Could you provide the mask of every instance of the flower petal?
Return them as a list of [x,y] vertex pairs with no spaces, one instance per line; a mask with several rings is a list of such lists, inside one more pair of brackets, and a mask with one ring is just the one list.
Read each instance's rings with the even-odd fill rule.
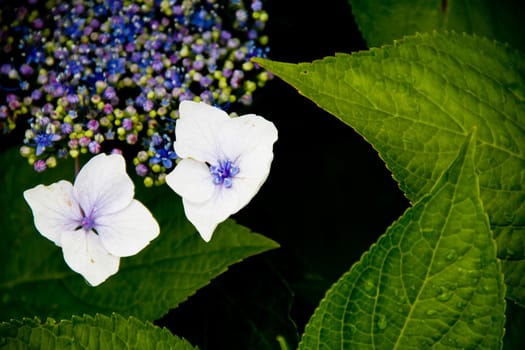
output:
[[[202,103],[183,101],[180,106],[180,118],[177,122],[175,150],[179,157],[184,158],[166,178],[168,185],[183,197],[183,202],[186,215],[198,230],[205,241],[209,241],[217,225],[246,205],[257,192],[267,178],[273,158],[273,145],[278,136],[274,124],[259,116],[251,114],[232,119],[221,110]],[[214,184],[208,165],[225,164],[228,160],[240,171],[228,178],[228,184]]]
[[216,193],[210,200],[200,203],[191,202],[183,198],[183,203],[185,214],[188,219],[196,228],[203,239],[209,243],[214,231],[218,225],[229,217],[232,213],[238,211],[234,209],[239,206],[235,201],[235,197],[227,196],[227,201],[221,194],[230,189],[225,189],[221,186],[216,186]]
[[122,155],[118,154],[106,155],[102,153],[89,160],[80,171],[77,176],[74,185],[74,190],[75,196],[87,216],[93,210],[104,215],[117,212],[128,206],[133,198],[134,192],[134,186],[132,181],[126,172],[125,165],[125,161]]
[[243,154],[238,158],[237,163],[240,170],[238,174],[233,178],[233,182],[229,192],[225,190],[223,194],[224,199],[228,201],[228,196],[235,196],[235,201],[238,205],[234,209],[236,212],[248,204],[249,202],[256,194],[263,185],[269,174],[273,157],[273,152],[262,144],[261,147],[253,149],[249,154]]
[[79,206],[76,202],[73,195],[73,185],[69,182],[63,180],[48,186],[39,185],[31,189],[24,191],[24,197],[33,212],[35,226],[42,235],[52,241],[60,247],[61,235],[65,232],[73,231],[78,225],[82,217]]
[[212,180],[213,180],[208,167],[205,163],[191,159],[182,159],[177,165],[173,171],[166,176],[166,183],[178,194],[182,197],[192,202],[199,203],[210,199],[213,194],[216,187]]
[[214,185],[215,189],[212,196],[209,200],[202,202],[193,202],[183,196],[183,203],[186,216],[188,219],[197,229],[202,238],[207,242],[211,239],[213,233],[217,225],[246,206],[259,190],[269,174],[273,153],[268,151],[265,146],[253,150],[249,156],[243,156],[239,163],[240,172],[232,180],[232,186],[229,188],[219,185]]
[[92,231],[86,232],[83,230],[79,230],[62,235],[62,245],[64,258],[69,267],[76,272],[81,274],[85,278],[87,282],[93,286],[99,285],[112,275],[118,272],[119,264],[119,258],[110,254],[102,245],[99,237]]
[[209,201],[202,203],[191,201],[188,195],[183,202],[186,215],[198,230],[204,240],[209,241],[217,225],[246,206],[259,190],[268,177],[273,157],[273,144],[277,139],[277,130],[273,124],[261,117],[253,115],[248,115],[236,118],[232,118],[230,123],[224,124],[220,132],[222,158],[232,160],[239,169],[239,173],[232,178],[232,187],[217,186],[213,196]]
[[216,156],[215,152],[218,148],[217,136],[222,124],[229,121],[231,119],[226,112],[218,108],[214,107],[202,102],[182,101],[179,107],[179,112],[180,116],[176,123],[176,140],[174,144],[175,151],[180,158],[192,158],[204,162],[216,161]]
[[225,159],[233,160],[235,164],[239,169],[239,173],[233,177],[231,188],[225,189],[222,193],[223,201],[231,201],[232,215],[244,207],[255,195],[268,177],[273,159],[273,145],[278,137],[278,132],[274,124],[262,117],[251,114],[231,119],[231,122],[224,124],[220,132],[221,151]]
[[113,255],[121,257],[130,256],[136,254],[150,243],[149,242],[158,236],[160,231],[158,223],[147,208],[139,201],[133,200],[129,206],[122,210],[114,214],[97,217],[97,230],[101,242],[105,249]]
[[254,150],[263,148],[271,155],[273,146],[278,137],[277,129],[273,123],[259,116],[251,114],[229,119],[231,120],[227,123],[223,123],[218,133],[218,140],[222,154],[221,156],[234,160],[241,155],[245,157],[249,156]]

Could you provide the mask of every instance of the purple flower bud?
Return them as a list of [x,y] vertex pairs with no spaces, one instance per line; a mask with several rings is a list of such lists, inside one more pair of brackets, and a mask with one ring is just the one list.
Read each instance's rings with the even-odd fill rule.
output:
[[9,105],[8,103],[10,109],[13,110],[18,110],[16,109],[20,108],[21,104],[18,100],[14,100],[10,102],[9,101]]
[[126,52],[130,53],[134,51],[136,47],[135,43],[131,43],[131,42],[127,44],[126,43],[125,50]]
[[184,11],[184,10],[182,5],[176,5],[174,6],[173,6],[172,10],[174,14],[174,15],[179,16],[177,15],[182,15]]
[[68,146],[70,149],[74,149],[78,148],[78,139],[73,139],[69,141],[68,142]]
[[97,120],[93,119],[89,121],[88,121],[87,125],[88,129],[93,130],[91,131],[96,131],[99,127],[99,122]]
[[195,60],[197,61],[194,61],[193,65],[193,69],[197,70],[197,71],[201,70],[204,66],[204,61],[200,60]]
[[135,169],[137,174],[143,177],[147,175],[149,170],[148,168],[145,164],[139,163],[136,167]]
[[87,147],[91,141],[90,137],[84,136],[82,137],[78,140],[79,145],[82,147]]
[[246,11],[242,9],[240,9],[236,11],[236,16],[237,20],[241,22],[245,22],[248,18],[248,15]]
[[222,31],[220,36],[222,40],[227,41],[232,37],[231,33],[227,31]]
[[12,68],[13,67],[9,64],[2,64],[2,66],[0,68],[0,73],[4,75],[8,75],[10,71]]
[[244,52],[240,50],[236,50],[234,53],[234,58],[239,61],[244,59],[245,55],[245,53]]
[[260,11],[262,8],[262,2],[258,0],[256,0],[252,2],[251,7],[253,11]]
[[257,31],[252,29],[253,30],[248,31],[248,35],[247,35],[250,40],[254,40],[258,38],[258,33]]
[[69,104],[74,105],[78,104],[80,101],[80,99],[78,95],[74,94],[71,94],[67,95],[67,100]]
[[129,118],[125,118],[124,120],[123,118],[122,124],[123,128],[127,131],[128,131],[132,130],[133,126],[132,120]]
[[89,143],[88,148],[89,152],[93,154],[97,154],[100,153],[101,149],[101,145],[97,142],[95,141],[93,141]]
[[154,146],[158,146],[162,144],[162,137],[157,133],[156,133],[152,135],[151,140],[151,141]]
[[113,111],[113,106],[111,104],[107,103],[103,106],[103,112],[107,115],[111,114]]
[[49,114],[54,111],[54,106],[50,103],[46,103],[42,108],[42,112],[45,114]]
[[41,127],[43,127],[47,126],[50,122],[50,121],[49,117],[42,117],[37,119],[38,123]]
[[160,61],[154,61],[152,65],[153,70],[157,72],[163,69],[163,67],[164,67],[162,62]]
[[135,144],[137,142],[138,138],[136,134],[128,134],[126,138],[126,142],[131,145]]
[[213,81],[211,77],[207,76],[203,76],[200,80],[199,82],[201,86],[205,88],[209,87],[212,83]]
[[154,105],[153,101],[150,100],[146,100],[143,105],[144,106],[142,106],[145,112],[148,112],[152,110],[154,106]]
[[62,123],[60,128],[61,128],[62,133],[68,135],[66,134],[70,134],[73,130],[73,128],[71,124],[69,123]]
[[7,113],[8,109],[6,105],[1,105],[0,108],[0,119],[4,119],[7,118]]
[[83,31],[83,35],[87,37],[90,36],[93,31],[93,27],[89,26],[86,26]]
[[197,54],[199,54],[203,52],[205,47],[204,44],[200,43],[195,43],[193,44],[192,45],[192,51]]
[[6,98],[6,102],[9,103],[14,102],[12,101],[17,101],[18,99],[17,95],[13,94],[14,93],[11,93],[7,94]]
[[90,23],[90,25],[91,27],[96,29],[97,28],[100,26],[100,21],[99,23],[98,19],[94,18]]
[[113,87],[109,86],[104,90],[103,97],[106,99],[111,100],[118,96],[117,95],[115,90]]
[[32,67],[30,65],[26,64],[22,64],[20,67],[20,71],[22,75],[27,76],[32,75],[34,71]]
[[41,172],[45,171],[47,167],[46,162],[43,160],[37,160],[33,165],[35,171],[40,173]]
[[31,94],[31,98],[35,101],[40,100],[40,99],[42,96],[42,94],[40,90],[34,90]]

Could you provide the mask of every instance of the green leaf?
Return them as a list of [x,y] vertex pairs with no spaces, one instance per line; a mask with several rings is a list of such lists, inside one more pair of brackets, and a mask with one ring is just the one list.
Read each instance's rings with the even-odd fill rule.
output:
[[185,340],[177,337],[170,333],[167,329],[158,327],[148,322],[144,322],[132,317],[126,319],[119,315],[113,314],[109,317],[98,314],[93,317],[86,315],[82,317],[74,316],[69,320],[62,320],[58,322],[50,318],[43,322],[36,318],[25,318],[21,320],[14,320],[0,323],[0,346],[4,349],[47,349],[51,350],[70,349],[122,349],[126,348],[143,349],[164,349],[187,350],[195,348]]
[[473,2],[465,0],[450,1],[440,0],[349,0],[354,17],[365,39],[370,47],[391,43],[396,39],[419,32],[431,32],[435,30],[451,30],[484,36],[488,38],[508,43],[517,48],[525,50],[525,32],[522,25],[522,12],[523,2],[519,0],[507,0],[497,1],[485,0]]
[[474,163],[475,137],[471,135],[452,164],[429,194],[423,197],[396,222],[387,231],[378,241],[329,291],[308,323],[300,345],[300,349],[318,349],[322,348],[341,349],[427,349],[431,348],[456,349],[496,349],[501,347],[505,320],[505,307],[503,279],[488,221],[482,206]]
[[[416,202],[431,189],[453,159],[464,138],[473,127],[478,127],[478,150],[475,163],[480,177],[481,196],[498,244],[498,256],[523,265],[525,256],[525,55],[508,47],[476,37],[451,33],[435,33],[409,37],[390,46],[350,55],[342,54],[309,63],[293,64],[257,59],[257,62],[298,89],[303,94],[353,128],[373,145],[410,201]],[[521,294],[512,292],[508,295],[525,305],[522,276],[505,274],[508,285],[521,286]]]
[[52,317],[59,319],[69,317],[73,314],[117,312],[125,316],[135,316],[141,319],[156,320],[207,284],[215,277],[227,270],[228,266],[250,256],[278,247],[276,243],[230,220],[220,225],[211,242],[207,243],[203,241],[193,227],[185,218],[180,198],[166,186],[146,189],[141,185],[136,187],[136,197],[150,209],[158,221],[161,228],[160,236],[136,256],[121,259],[121,266],[118,273],[96,288],[88,286],[81,276],[69,269],[62,257],[62,250],[40,235],[33,226],[32,213],[22,197],[22,191],[39,183],[49,184],[60,179],[73,179],[65,173],[74,166],[68,163],[61,163],[62,168],[39,174],[35,173],[14,150],[0,154],[0,163],[9,164],[0,175],[0,182],[5,190],[0,200],[3,243],[0,247],[0,263],[3,268],[0,274],[0,314],[2,319],[17,318],[35,315],[41,318]]

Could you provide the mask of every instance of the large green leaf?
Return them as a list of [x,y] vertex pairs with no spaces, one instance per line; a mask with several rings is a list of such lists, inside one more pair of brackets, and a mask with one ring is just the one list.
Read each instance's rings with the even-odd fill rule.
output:
[[22,191],[39,183],[48,184],[62,178],[68,179],[68,163],[61,164],[61,169],[53,169],[37,175],[14,150],[0,154],[0,163],[10,165],[4,168],[0,176],[3,192],[0,200],[3,243],[0,247],[0,317],[4,319],[28,316],[63,318],[75,314],[116,312],[125,316],[129,315],[149,320],[157,319],[186,299],[200,288],[208,284],[210,280],[225,271],[228,266],[250,256],[277,247],[276,243],[237,224],[231,220],[221,224],[210,243],[203,241],[193,227],[185,218],[180,199],[166,186],[148,189],[139,184],[136,196],[150,209],[158,221],[161,228],[160,236],[138,255],[121,260],[120,272],[96,288],[88,286],[81,276],[70,270],[63,260],[61,249],[41,236],[34,227],[31,212],[22,196]]
[[475,138],[470,136],[456,159],[428,195],[423,197],[398,220],[358,262],[329,291],[309,322],[300,344],[300,349],[427,349],[431,348],[452,349],[500,349],[504,331],[505,309],[503,276],[496,255],[496,247],[479,195],[478,179],[474,167]]
[[144,322],[132,317],[126,319],[119,315],[114,314],[110,317],[98,314],[93,317],[86,315],[82,317],[74,316],[69,320],[62,320],[58,322],[49,318],[43,323],[37,318],[27,318],[0,323],[0,348],[5,349],[39,349],[43,350],[78,349],[153,349],[164,349],[185,350],[196,349],[186,341],[171,334],[167,329],[158,327],[148,322]]
[[[522,277],[525,270],[525,55],[506,46],[473,36],[450,33],[435,33],[409,37],[393,45],[351,55],[341,54],[310,63],[293,64],[257,59],[260,64],[295,87],[304,95],[352,127],[374,146],[409,199],[414,203],[428,192],[453,159],[464,138],[473,127],[478,127],[478,148],[476,164],[480,177],[481,194],[498,246],[498,257],[509,260],[514,273],[506,275],[509,296],[525,305],[525,293]],[[504,264],[504,273],[509,265]]]
[[349,0],[354,17],[363,35],[369,46],[378,46],[390,43],[397,39],[420,32],[429,32],[446,29],[480,35],[503,42],[506,42],[525,51],[525,32],[522,25],[523,0],[504,0],[500,1],[482,0],[474,2],[465,0],[448,1],[440,0]]

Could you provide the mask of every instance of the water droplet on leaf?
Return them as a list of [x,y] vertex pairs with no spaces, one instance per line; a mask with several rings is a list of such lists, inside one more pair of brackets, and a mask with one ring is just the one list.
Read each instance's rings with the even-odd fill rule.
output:
[[463,301],[460,301],[456,303],[456,307],[461,310],[463,310],[466,305],[467,304]]
[[511,258],[515,255],[515,251],[513,249],[507,248],[506,251],[506,256],[507,258]]
[[387,323],[386,316],[381,314],[380,314],[378,315],[377,316],[377,325],[378,329],[383,330],[387,327]]
[[452,296],[453,293],[445,288],[441,287],[440,290],[440,292],[436,298],[438,301],[445,302],[449,300]]
[[452,250],[449,251],[446,256],[446,260],[451,261],[452,261],[456,260],[458,255],[456,251],[452,249]]
[[437,314],[437,311],[433,309],[429,309],[429,311],[428,309],[426,313],[429,317],[430,316]]
[[364,287],[367,292],[371,292],[374,288],[374,284],[370,281],[365,281],[364,283]]
[[444,338],[444,342],[443,344],[448,346],[451,347],[456,347],[457,345],[457,341],[451,337],[446,337]]

